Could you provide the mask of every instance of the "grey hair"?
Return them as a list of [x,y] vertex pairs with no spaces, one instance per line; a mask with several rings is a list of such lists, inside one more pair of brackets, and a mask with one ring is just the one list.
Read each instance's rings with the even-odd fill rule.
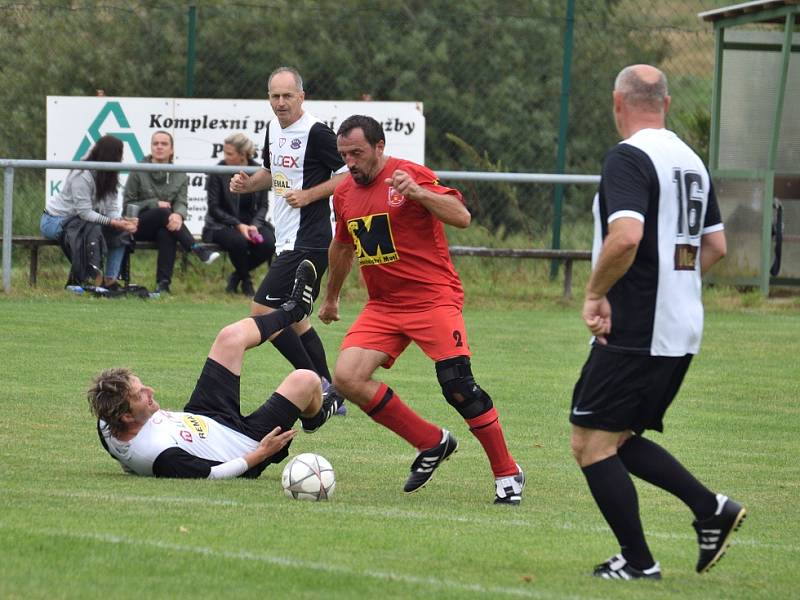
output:
[[648,112],[662,112],[664,105],[664,101],[668,94],[667,78],[663,72],[657,69],[659,76],[655,82],[644,81],[637,72],[637,64],[623,68],[615,79],[614,90],[622,94],[629,105]]
[[237,132],[230,135],[224,139],[224,143],[232,145],[236,150],[239,153],[249,158],[255,157],[255,144],[247,135],[241,132]]
[[291,73],[293,75],[298,92],[299,91],[303,92],[303,80],[298,70],[292,67],[286,66],[281,66],[274,70],[270,75],[268,79],[268,90],[274,76],[280,73],[285,72]]

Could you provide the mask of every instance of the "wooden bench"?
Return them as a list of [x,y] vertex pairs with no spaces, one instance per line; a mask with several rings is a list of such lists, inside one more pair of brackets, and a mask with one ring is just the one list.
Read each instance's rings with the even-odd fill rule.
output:
[[[573,260],[591,260],[591,252],[587,250],[535,249],[518,249],[460,246],[450,246],[451,255],[458,256],[504,257],[517,258],[558,260],[564,263],[564,298],[572,298]],[[28,249],[30,253],[29,282],[31,286],[36,286],[37,280],[39,249],[44,246],[58,246],[58,242],[37,236],[12,236],[12,244]],[[137,241],[135,246],[136,250],[146,250],[157,249],[156,243]],[[218,245],[214,244],[203,243],[203,246],[211,250],[222,251]],[[184,252],[184,262],[186,257]]]
[[[36,287],[37,281],[37,277],[39,257],[39,248],[46,246],[59,246],[58,242],[38,236],[12,236],[12,245],[20,246],[29,250],[30,255],[29,266],[29,284]],[[135,250],[157,250],[157,244],[153,241],[137,241],[135,245]],[[222,248],[216,244],[205,243],[200,244],[210,250],[222,251]],[[185,252],[183,258],[184,270],[187,257]],[[0,236],[0,244],[4,239]],[[179,244],[179,250],[183,250]]]
[[568,299],[572,296],[573,260],[591,260],[591,251],[585,250],[539,249],[518,249],[460,246],[450,246],[450,253],[454,256],[510,257],[515,258],[541,259],[558,260],[564,262],[564,297]]

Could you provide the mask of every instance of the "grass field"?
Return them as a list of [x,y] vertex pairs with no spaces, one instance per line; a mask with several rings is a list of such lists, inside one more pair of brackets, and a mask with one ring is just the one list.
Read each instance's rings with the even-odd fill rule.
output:
[[[412,347],[384,377],[414,408],[456,434],[461,448],[422,492],[407,497],[400,491],[414,450],[354,409],[312,436],[300,434],[290,452],[315,451],[327,457],[337,470],[337,495],[328,503],[301,503],[282,496],[279,468],[270,467],[260,479],[213,482],[156,480],[126,476],[99,446],[83,392],[93,374],[105,366],[129,365],[151,386],[163,407],[182,408],[217,329],[245,314],[243,302],[181,299],[106,301],[59,293],[0,299],[0,598],[175,598],[179,597],[278,598],[641,598],[796,598],[796,566],[800,558],[798,435],[800,384],[798,311],[716,310],[709,312],[703,351],[696,359],[677,402],[668,415],[666,433],[655,436],[711,486],[745,503],[751,513],[725,559],[706,576],[695,575],[696,545],[689,512],[679,501],[644,484],[638,486],[645,530],[665,577],[661,583],[604,582],[587,576],[591,566],[616,552],[615,544],[569,453],[567,411],[571,388],[589,347],[575,306],[467,308],[475,375],[497,404],[513,452],[529,477],[522,507],[493,507],[493,481],[480,446],[440,395],[430,362]],[[289,368],[271,347],[250,351],[243,373],[244,406],[253,409],[277,385]],[[318,327],[331,357],[359,306],[346,304],[342,324]]]

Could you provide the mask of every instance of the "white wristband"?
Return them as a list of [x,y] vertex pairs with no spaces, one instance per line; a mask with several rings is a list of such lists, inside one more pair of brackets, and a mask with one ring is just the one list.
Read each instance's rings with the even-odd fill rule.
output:
[[208,479],[225,479],[238,477],[248,470],[248,466],[246,460],[242,457],[240,457],[212,467],[211,467]]

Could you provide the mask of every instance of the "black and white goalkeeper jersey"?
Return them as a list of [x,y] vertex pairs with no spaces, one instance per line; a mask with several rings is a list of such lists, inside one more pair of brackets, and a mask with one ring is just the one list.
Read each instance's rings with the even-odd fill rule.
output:
[[290,207],[282,197],[288,189],[308,189],[325,182],[336,172],[345,172],[344,164],[337,150],[335,134],[327,125],[306,111],[297,121],[284,130],[276,118],[268,123],[262,155],[264,168],[271,172],[274,197],[273,218],[276,240],[276,253],[295,249],[312,250],[328,250],[332,236],[332,227],[330,215],[330,202],[323,199],[311,203],[299,209]]
[[595,229],[593,249],[593,266],[597,259],[610,222],[621,217],[631,217],[644,222],[644,232],[634,262],[626,273],[612,286],[607,295],[612,308],[612,331],[607,337],[609,350],[664,356],[681,356],[699,352],[703,326],[703,308],[701,298],[701,276],[700,245],[702,235],[724,229],[708,172],[701,159],[672,132],[665,129],[643,129],[610,150],[604,159],[601,181],[593,206]]

